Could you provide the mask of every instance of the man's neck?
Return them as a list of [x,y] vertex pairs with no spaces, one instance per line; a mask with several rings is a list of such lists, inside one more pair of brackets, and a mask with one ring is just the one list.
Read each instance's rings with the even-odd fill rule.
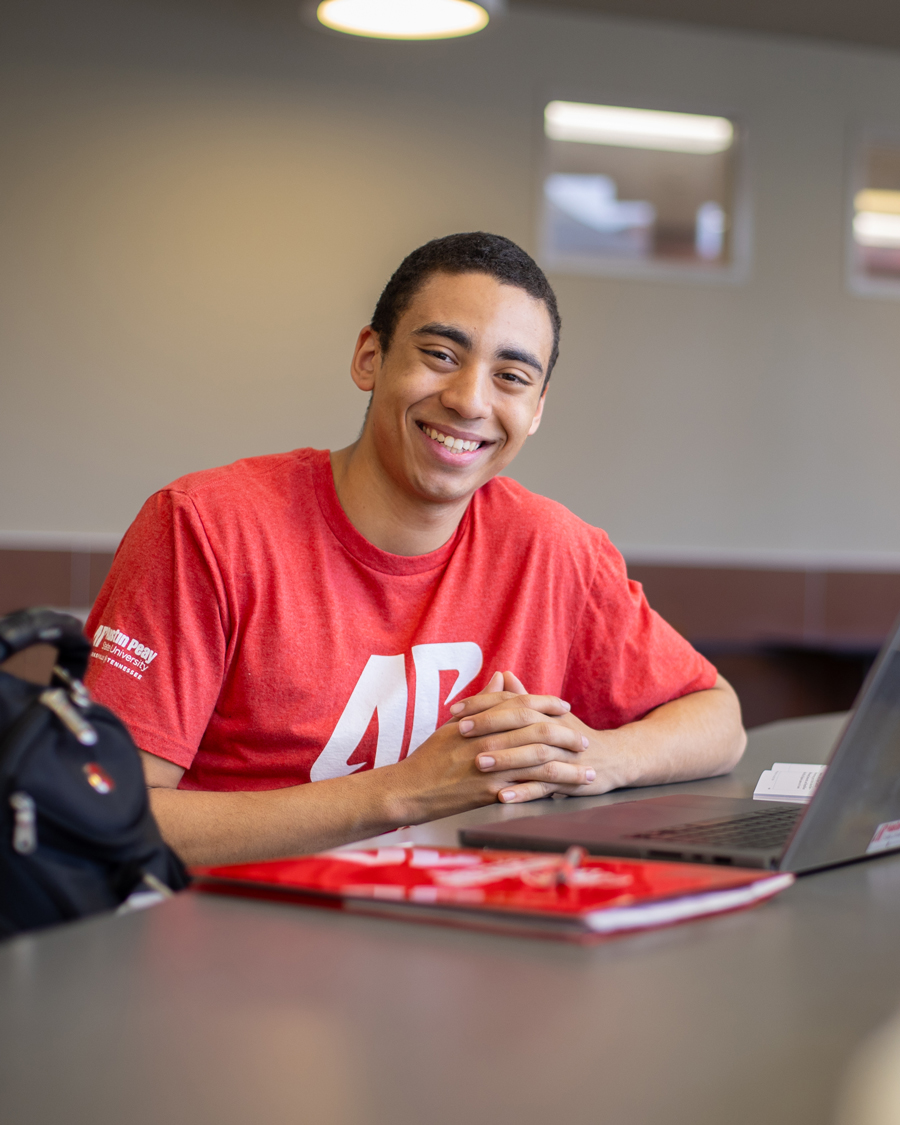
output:
[[438,549],[452,537],[468,505],[469,497],[442,505],[423,500],[401,491],[382,469],[363,456],[359,442],[330,454],[333,477],[339,501],[350,522],[373,545],[386,552],[407,557],[425,554]]

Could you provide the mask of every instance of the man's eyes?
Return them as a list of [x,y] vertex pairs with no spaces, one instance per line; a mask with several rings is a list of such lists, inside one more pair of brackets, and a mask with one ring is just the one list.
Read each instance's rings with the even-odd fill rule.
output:
[[[530,386],[532,382],[515,371],[500,371],[496,373],[498,378],[510,384],[526,387]],[[432,357],[444,363],[455,363],[457,359],[453,355],[440,349],[432,348],[421,348],[422,353]]]

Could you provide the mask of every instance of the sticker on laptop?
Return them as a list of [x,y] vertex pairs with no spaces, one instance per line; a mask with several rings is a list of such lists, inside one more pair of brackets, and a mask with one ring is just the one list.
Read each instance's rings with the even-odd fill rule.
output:
[[870,843],[866,849],[866,855],[870,854],[900,848],[900,819],[890,822],[886,822],[879,825]]

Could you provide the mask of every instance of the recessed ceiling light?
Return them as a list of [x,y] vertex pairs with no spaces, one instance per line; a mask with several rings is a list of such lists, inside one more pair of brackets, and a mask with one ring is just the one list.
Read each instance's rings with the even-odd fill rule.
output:
[[470,0],[322,0],[317,9],[318,19],[328,28],[356,35],[388,39],[437,39],[469,35],[481,30],[489,23],[489,14],[485,7]]
[[559,101],[553,101],[545,108],[545,133],[554,140],[701,154],[710,154],[724,151],[731,146],[735,132],[728,118],[701,115]]

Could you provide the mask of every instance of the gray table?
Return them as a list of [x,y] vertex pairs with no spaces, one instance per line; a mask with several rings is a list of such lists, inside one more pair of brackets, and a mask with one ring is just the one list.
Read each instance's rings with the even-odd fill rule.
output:
[[[455,1125],[462,1123],[684,1125],[826,1125],[843,1067],[863,1036],[900,1006],[900,859],[890,856],[804,878],[779,898],[752,911],[631,937],[588,948],[336,914],[313,909],[189,894],[132,917],[102,917],[0,946],[0,1112],[9,1125],[156,1125],[307,1122],[317,1125]],[[747,756],[732,776],[689,785],[695,791],[745,795],[773,760],[821,761],[839,727],[840,716],[776,724],[753,732]],[[453,843],[458,824],[559,809],[547,801],[521,808],[494,807],[404,832],[403,839]]]

